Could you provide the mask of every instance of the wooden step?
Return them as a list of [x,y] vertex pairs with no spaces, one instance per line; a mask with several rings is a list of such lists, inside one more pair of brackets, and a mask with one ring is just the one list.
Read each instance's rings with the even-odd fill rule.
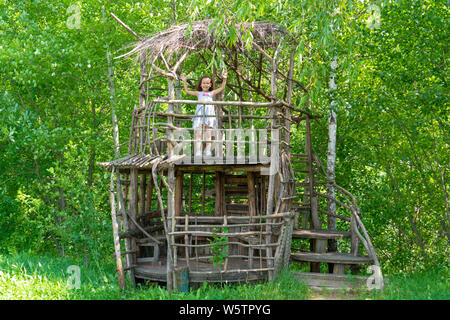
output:
[[225,175],[225,183],[228,184],[247,184],[247,179],[248,179],[246,175]]
[[313,239],[337,239],[350,238],[351,236],[351,232],[335,230],[336,231],[326,230],[319,230],[301,229],[297,229],[292,231],[292,238]]
[[248,214],[249,211],[248,206],[247,204],[226,204],[226,209],[227,213],[234,214]]
[[291,253],[291,260],[299,262],[321,262],[343,264],[365,264],[373,261],[367,256],[353,256],[352,254],[344,253],[337,253],[333,252],[325,253],[303,252],[298,252],[296,253]]
[[303,272],[295,272],[294,275],[295,279],[304,283],[310,287],[316,288],[339,289],[362,288],[366,287],[368,277],[363,276],[347,275],[341,275],[325,273]]

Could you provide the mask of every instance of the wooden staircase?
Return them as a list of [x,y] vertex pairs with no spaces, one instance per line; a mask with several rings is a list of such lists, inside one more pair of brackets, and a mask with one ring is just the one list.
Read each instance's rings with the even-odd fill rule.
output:
[[[323,284],[329,282],[331,287],[335,287],[340,280],[342,285],[336,287],[345,287],[346,270],[350,270],[352,274],[356,274],[363,265],[375,265],[379,267],[379,263],[367,232],[360,218],[360,210],[352,194],[339,186],[335,185],[337,202],[326,195],[326,182],[320,181],[317,176],[322,169],[319,163],[306,155],[292,155],[291,165],[295,176],[296,192],[293,202],[292,209],[298,212],[298,220],[294,222],[291,244],[290,262],[303,265],[303,272],[299,272],[298,276],[308,284],[316,284],[320,282],[322,287],[328,287]],[[338,220],[337,227],[344,230],[327,230],[327,219],[331,216]],[[337,204],[336,213],[330,215],[327,209],[327,201],[333,201]],[[359,284],[363,283],[366,277],[359,277]],[[309,264],[309,271],[304,270],[304,264]],[[337,247],[336,251],[331,248]]]

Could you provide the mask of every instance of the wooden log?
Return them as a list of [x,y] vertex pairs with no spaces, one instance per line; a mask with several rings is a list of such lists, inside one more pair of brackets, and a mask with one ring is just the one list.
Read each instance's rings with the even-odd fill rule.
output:
[[117,274],[118,274],[119,287],[121,290],[125,289],[125,281],[124,272],[122,264],[119,234],[119,228],[117,219],[116,214],[116,207],[114,191],[114,171],[111,172],[110,192],[111,212],[112,222],[113,236],[115,253]]
[[193,179],[192,181],[193,175],[191,171],[190,175],[189,186],[189,192],[188,209],[189,207],[188,212],[188,214],[191,215],[192,213],[192,185]]
[[[118,207],[122,217],[124,231],[126,232],[130,231],[128,220],[128,216],[126,208],[126,202],[123,195],[122,190],[120,175],[120,171],[117,171],[116,177],[117,191]],[[130,238],[125,238],[125,251],[131,252],[125,256],[126,265],[129,266],[133,264],[133,256],[137,253],[130,253],[133,251],[138,251],[135,249],[133,250]],[[128,273],[129,273],[130,282],[133,287],[135,286],[135,278],[134,269],[130,268]],[[126,196],[128,199],[128,186],[125,186],[126,192]],[[125,178],[128,179],[128,173]]]
[[177,171],[176,175],[175,194],[175,216],[180,216],[182,211],[183,197],[183,183],[184,179],[183,172],[178,170]]
[[[215,191],[214,189],[215,197],[215,215],[218,216],[223,216],[224,214],[224,173],[221,171],[217,171],[215,175]],[[205,195],[206,197],[206,193],[205,191]]]
[[206,183],[206,176],[205,171],[203,171],[202,188],[202,192],[201,205],[202,205],[201,212],[203,216],[205,212],[205,201]]
[[146,191],[146,174],[142,174],[139,183],[140,183],[139,200],[139,216],[142,217],[143,217],[145,213]]
[[351,253],[355,256],[357,256],[359,252],[359,239],[357,235],[357,226],[356,221],[354,216],[352,215],[350,219],[351,235]]
[[149,178],[147,189],[147,198],[145,203],[146,207],[146,212],[151,212],[152,205],[153,189],[153,180],[150,173]]
[[[129,200],[129,213],[130,219],[136,220],[138,209],[138,174],[137,169],[131,169],[130,174],[130,191]],[[137,251],[136,239],[131,237],[130,242],[130,250]],[[136,265],[136,258],[137,258],[136,254],[132,254],[134,255],[131,255],[132,259],[131,263]]]
[[[251,218],[257,215],[256,208],[256,199],[255,178],[255,173],[253,172],[248,172],[248,181],[247,179],[248,187],[248,207],[249,215]],[[253,218],[249,221],[254,222]]]

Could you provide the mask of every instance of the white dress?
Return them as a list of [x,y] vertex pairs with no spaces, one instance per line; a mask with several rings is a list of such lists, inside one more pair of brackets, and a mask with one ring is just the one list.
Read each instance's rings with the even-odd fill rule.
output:
[[[213,105],[209,105],[197,104],[195,115],[197,116],[192,119],[193,123],[193,129],[200,127],[202,124],[209,127],[216,128],[215,106]],[[208,92],[198,91],[198,102],[206,102],[213,101],[213,96],[212,92]],[[204,117],[206,116],[215,116],[213,117]]]

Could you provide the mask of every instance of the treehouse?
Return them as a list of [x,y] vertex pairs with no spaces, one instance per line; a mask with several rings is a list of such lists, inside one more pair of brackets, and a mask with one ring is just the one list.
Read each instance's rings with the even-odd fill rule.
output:
[[[359,209],[350,193],[334,185],[341,195],[339,199],[325,194],[326,182],[316,178],[321,168],[317,156],[313,154],[311,143],[311,122],[323,116],[314,113],[308,105],[300,107],[295,104],[308,92],[300,82],[294,79],[294,44],[285,31],[275,24],[262,22],[238,25],[237,43],[228,46],[214,31],[211,20],[185,25],[176,25],[149,38],[139,40],[125,56],[136,56],[140,65],[139,104],[133,109],[127,156],[98,164],[111,172],[111,207],[116,263],[120,286],[125,286],[125,272],[129,273],[131,284],[143,279],[166,284],[169,289],[184,290],[189,286],[204,282],[271,281],[276,274],[293,262],[308,264],[311,272],[320,273],[320,263],[333,265],[333,274],[343,274],[346,268],[367,263],[379,265],[374,250],[360,217]],[[182,98],[183,93],[179,78],[180,73],[185,73],[193,89],[199,78],[210,69],[213,87],[217,87],[223,80],[215,65],[216,61],[223,62],[229,74],[226,90],[208,105],[214,105],[217,129],[202,129],[201,138],[197,138],[191,124],[198,101]],[[327,252],[327,240],[348,240],[341,246],[349,252]],[[327,220],[330,216],[340,219],[347,231],[326,230]],[[330,201],[338,205],[346,213],[330,213],[325,209]],[[207,143],[211,144],[212,155],[197,154],[193,151],[199,147],[202,151]],[[243,32],[250,32],[253,41],[246,46],[241,40]],[[295,129],[295,150],[291,143]],[[360,253],[360,242],[366,251]]]

